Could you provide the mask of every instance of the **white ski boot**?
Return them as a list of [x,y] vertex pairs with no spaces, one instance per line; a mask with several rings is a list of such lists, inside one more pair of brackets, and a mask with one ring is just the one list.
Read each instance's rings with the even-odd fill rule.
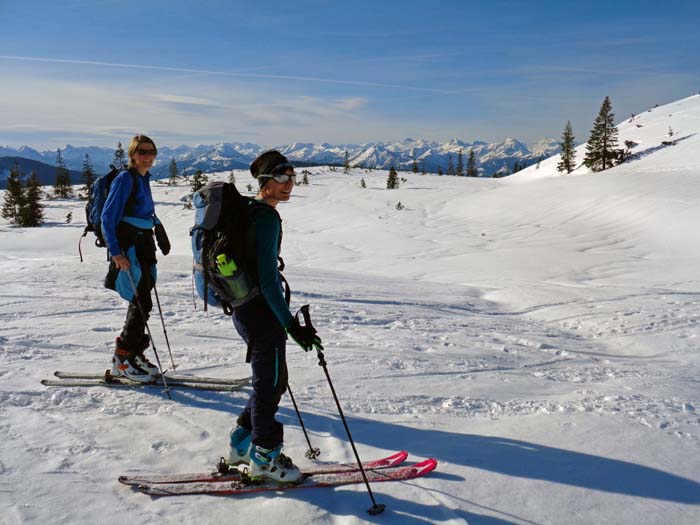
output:
[[250,451],[250,460],[249,477],[255,481],[262,481],[269,480],[283,484],[296,484],[303,481],[303,476],[298,467],[294,464],[290,458],[281,453],[282,444],[272,449],[266,449],[257,445],[252,445]]

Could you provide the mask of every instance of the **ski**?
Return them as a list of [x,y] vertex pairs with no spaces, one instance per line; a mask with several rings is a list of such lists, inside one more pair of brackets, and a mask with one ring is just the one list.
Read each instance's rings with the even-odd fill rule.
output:
[[[255,483],[246,478],[228,482],[202,482],[159,484],[143,484],[136,486],[140,492],[153,496],[166,496],[199,494],[220,495],[235,495],[270,491],[275,492],[294,489],[332,487],[365,482],[359,469],[353,471],[319,474],[307,474],[303,482],[296,484],[280,484],[272,482]],[[437,465],[437,460],[431,458],[413,465],[396,467],[392,468],[367,470],[366,475],[369,482],[401,481],[419,478],[426,475],[435,469]]]
[[[108,381],[103,377],[100,379],[56,379],[58,380],[45,379],[41,380],[41,385],[52,387],[98,387],[121,388],[164,388],[164,384],[160,382],[143,383],[122,378],[112,378]],[[189,389],[209,391],[224,391],[231,392],[240,390],[247,382],[238,385],[232,384],[201,384],[197,383],[172,381],[168,380],[168,387],[178,389]]]
[[[251,377],[239,379],[223,379],[207,377],[192,376],[177,374],[171,375],[166,373],[165,377],[167,382],[186,382],[202,384],[231,385],[236,385],[249,384]],[[54,372],[54,376],[63,379],[83,379],[96,380],[108,378],[112,378],[111,372],[108,370],[104,373],[92,373],[70,372],[58,371]]]
[[[190,483],[197,482],[204,483],[242,480],[242,474],[236,467],[232,467],[227,464],[226,460],[222,458],[217,471],[207,472],[172,474],[153,474],[125,475],[118,477],[119,482],[128,485],[149,485],[175,483]],[[311,476],[334,473],[360,471],[357,463],[332,463],[334,464],[317,465],[303,470],[304,475]],[[363,462],[363,468],[367,470],[372,469],[381,469],[395,467],[407,459],[408,453],[403,450],[392,455],[371,461]]]

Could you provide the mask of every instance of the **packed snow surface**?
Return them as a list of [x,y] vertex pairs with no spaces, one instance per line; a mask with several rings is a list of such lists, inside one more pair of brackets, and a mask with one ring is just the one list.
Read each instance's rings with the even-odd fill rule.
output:
[[[400,190],[386,190],[386,171],[310,169],[310,185],[296,187],[291,201],[279,206],[285,229],[283,251],[295,309],[308,302],[326,349],[328,367],[361,456],[368,459],[406,448],[412,460],[437,457],[439,470],[420,480],[373,485],[374,497],[388,509],[378,518],[364,513],[371,503],[363,485],[235,497],[187,496],[154,500],[117,483],[120,473],[205,471],[227,452],[228,434],[249,393],[174,392],[172,402],[159,389],[47,388],[38,383],[56,370],[97,371],[107,369],[127,305],[101,284],[106,270],[105,253],[84,242],[85,263],[77,258],[83,203],[74,199],[49,201],[45,227],[25,230],[0,222],[0,523],[142,523],[355,524],[359,523],[442,524],[700,524],[700,362],[698,351],[700,323],[700,95],[642,113],[620,125],[620,142],[633,139],[635,158],[607,172],[558,174],[556,156],[503,181],[403,174]],[[173,253],[160,259],[158,291],[178,372],[225,378],[248,376],[244,347],[227,317],[191,298],[189,231],[193,218],[182,202],[189,190],[185,184],[173,187],[153,183],[157,210],[173,241]],[[316,355],[288,346],[291,385],[320,462],[350,461],[353,455]],[[285,450],[302,468],[312,463],[303,456],[307,445],[288,397],[283,400],[279,417],[286,427]],[[156,310],[150,321],[162,363],[171,366]],[[251,177],[237,170],[237,185],[244,190]]]

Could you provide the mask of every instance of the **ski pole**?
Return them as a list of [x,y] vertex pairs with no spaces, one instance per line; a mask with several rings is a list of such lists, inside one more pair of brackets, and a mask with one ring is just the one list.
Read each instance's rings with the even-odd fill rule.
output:
[[[316,347],[317,355],[319,360],[319,364],[323,369],[337,407],[340,416],[347,434],[365,484],[373,506],[366,511],[371,515],[377,515],[381,513],[385,510],[386,505],[377,503],[372,492],[371,488],[353,439],[330,377],[324,355],[321,348]],[[304,318],[304,325],[315,331],[311,321],[309,310],[309,305],[305,305],[300,308],[296,315],[297,319],[300,312]]]
[[155,283],[153,287],[160,317],[165,339],[167,348],[169,353],[169,356],[171,360],[172,368],[176,370],[177,366],[174,362],[165,325],[162,311],[157,290]]
[[146,314],[142,306],[137,289],[129,268],[126,272],[134,293],[134,297],[140,312],[152,346],[156,358],[163,382],[165,392],[170,400],[172,400],[172,398],[162,367],[150,329],[147,320]]
[[304,424],[299,410],[292,392],[289,383],[287,385],[287,390],[290,396],[301,427],[306,439],[309,448],[305,455],[308,459],[313,460],[317,459],[321,452],[319,448],[313,448],[310,442],[310,440]]

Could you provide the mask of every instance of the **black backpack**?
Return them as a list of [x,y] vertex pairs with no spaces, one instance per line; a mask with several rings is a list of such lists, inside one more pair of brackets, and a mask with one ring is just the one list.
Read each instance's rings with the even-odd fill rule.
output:
[[[194,194],[192,201],[195,209],[195,223],[190,232],[193,257],[193,278],[199,297],[204,300],[204,310],[209,305],[222,307],[225,314],[231,315],[234,308],[247,303],[259,295],[255,241],[251,231],[252,217],[262,207],[274,210],[266,205],[239,193],[234,184],[221,182],[211,182]],[[280,272],[284,267],[280,257]],[[288,296],[289,290],[287,286],[286,291]]]
[[[88,201],[85,206],[86,222],[86,226],[79,240],[79,251],[81,263],[83,260],[81,246],[82,239],[90,232],[93,232],[95,236],[95,246],[102,248],[106,247],[101,228],[101,215],[110,190],[111,185],[115,177],[121,172],[126,170],[126,168],[116,168],[112,164],[110,172],[96,179],[92,184]],[[129,208],[133,201],[137,188],[137,175],[128,169],[133,178],[132,191],[127,202],[125,210],[125,214],[129,215]]]

